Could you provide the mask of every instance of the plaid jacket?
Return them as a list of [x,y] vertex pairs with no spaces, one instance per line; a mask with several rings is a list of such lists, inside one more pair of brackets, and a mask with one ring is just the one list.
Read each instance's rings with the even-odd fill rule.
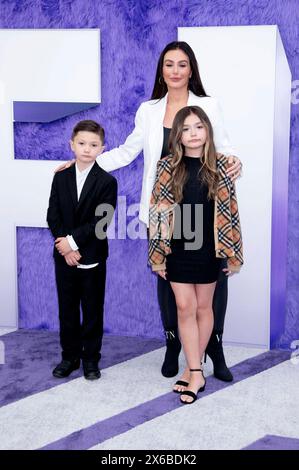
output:
[[[238,272],[243,264],[243,251],[241,231],[235,187],[232,181],[226,174],[228,163],[227,157],[221,154],[217,153],[217,169],[219,177],[219,182],[215,202],[214,225],[214,239],[215,243],[216,257],[221,258],[227,258],[228,264],[228,269],[233,272]],[[174,227],[174,210],[176,205],[171,189],[170,185],[172,170],[172,157],[168,156],[158,161],[157,168],[156,178],[151,197],[149,216],[149,263],[154,271],[162,270],[166,268],[166,256],[171,253],[170,243]]]

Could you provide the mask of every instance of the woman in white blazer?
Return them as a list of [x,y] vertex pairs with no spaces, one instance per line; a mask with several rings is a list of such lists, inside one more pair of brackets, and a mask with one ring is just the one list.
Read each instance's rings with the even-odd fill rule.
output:
[[[206,95],[199,74],[197,62],[193,50],[186,42],[172,42],[165,47],[161,54],[158,62],[155,83],[151,100],[141,103],[135,117],[135,128],[122,145],[102,154],[97,159],[97,163],[105,170],[109,172],[130,164],[143,150],[144,166],[139,218],[148,226],[150,198],[155,179],[157,162],[161,157],[162,148],[165,148],[165,130],[171,128],[174,117],[179,110],[187,105],[196,105],[200,107],[207,113],[213,126],[215,143],[217,151],[231,157],[231,165],[228,175],[234,179],[240,175],[241,164],[238,158],[233,156],[233,151],[223,124],[220,109],[216,99]],[[181,347],[177,330],[177,315],[175,299],[172,290],[168,281],[158,276],[158,297],[162,320],[165,332],[167,349],[162,368],[162,374],[167,377],[172,377],[178,373],[178,359]],[[214,375],[221,380],[229,381],[233,379],[231,373],[225,363],[222,346],[222,336],[227,300],[227,279],[223,272],[217,284],[214,297],[214,304],[215,328],[206,352],[213,361],[214,369]],[[64,168],[67,164],[58,169]]]
[[[137,111],[135,118],[135,127],[133,131],[127,138],[125,143],[116,148],[106,152],[97,158],[97,162],[102,168],[108,172],[118,169],[129,164],[143,151],[144,159],[144,166],[139,216],[140,220],[148,226],[149,210],[149,203],[153,187],[156,174],[157,162],[161,156],[161,151],[163,143],[163,125],[168,99],[168,91],[165,96],[159,100],[152,100],[141,103]],[[186,105],[196,105],[201,107],[208,115],[212,123],[217,151],[226,155],[232,155],[233,151],[223,125],[220,108],[216,99],[208,96],[197,96],[189,89]]]

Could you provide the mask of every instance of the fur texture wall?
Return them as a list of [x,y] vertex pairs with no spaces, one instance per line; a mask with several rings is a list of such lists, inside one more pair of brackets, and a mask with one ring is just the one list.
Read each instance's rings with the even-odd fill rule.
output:
[[[299,9],[297,0],[204,0],[200,1],[186,0],[161,0],[141,1],[105,0],[101,1],[87,0],[0,0],[0,28],[100,28],[102,45],[102,104],[97,108],[46,125],[36,124],[19,124],[15,126],[15,158],[45,159],[67,159],[72,157],[67,144],[73,124],[80,119],[89,118],[97,120],[103,124],[106,130],[106,142],[109,149],[122,143],[132,128],[135,112],[140,102],[150,98],[158,56],[167,43],[177,39],[177,26],[211,26],[277,24],[283,39],[294,80],[299,78],[299,59],[298,54],[299,32]],[[119,241],[111,243],[106,302],[106,331],[115,333],[149,336],[161,336],[162,329],[155,291],[156,280],[146,267],[146,241]],[[57,306],[52,257],[51,236],[46,229],[18,228],[18,266],[20,326],[56,329],[58,325],[57,316]],[[298,200],[299,168],[298,157],[299,139],[298,134],[299,104],[292,106],[292,123],[289,198],[288,276],[288,294],[285,330],[279,345],[288,346],[291,340],[299,337],[299,297],[297,292],[299,283],[299,225]],[[129,203],[139,201],[143,161],[141,155],[133,164],[114,173],[119,180],[119,194],[127,195]]]

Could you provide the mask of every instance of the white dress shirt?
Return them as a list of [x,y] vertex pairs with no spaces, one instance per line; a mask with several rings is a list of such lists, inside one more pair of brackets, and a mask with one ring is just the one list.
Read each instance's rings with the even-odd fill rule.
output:
[[[87,177],[94,164],[94,162],[84,170],[80,171],[76,162],[75,166],[76,174],[77,198],[78,200],[79,201],[82,190],[83,187]],[[79,248],[71,235],[67,235],[67,239],[72,250],[77,251],[75,250],[79,250]],[[89,269],[94,267],[98,265],[100,263],[93,263],[95,264],[90,264],[86,265],[80,264],[76,267],[83,269]]]

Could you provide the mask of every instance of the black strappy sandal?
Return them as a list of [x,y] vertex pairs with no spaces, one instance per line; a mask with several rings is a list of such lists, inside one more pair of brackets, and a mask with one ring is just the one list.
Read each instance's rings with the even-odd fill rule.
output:
[[[188,390],[181,392],[180,400],[182,404],[190,404],[194,403],[197,399],[198,398],[197,396],[199,392],[203,392],[205,389],[206,381],[205,379],[204,385],[199,388],[196,393],[193,392]],[[189,402],[181,400],[183,395],[189,396],[194,399],[192,400],[194,401]],[[195,372],[199,371],[202,373],[204,380],[205,378],[202,369],[190,369],[189,368],[190,372]]]
[[[185,381],[181,380],[178,380],[174,385],[174,386],[177,385],[181,386],[188,387],[189,383]],[[183,393],[183,391],[181,391],[173,389],[173,392],[179,394]]]

